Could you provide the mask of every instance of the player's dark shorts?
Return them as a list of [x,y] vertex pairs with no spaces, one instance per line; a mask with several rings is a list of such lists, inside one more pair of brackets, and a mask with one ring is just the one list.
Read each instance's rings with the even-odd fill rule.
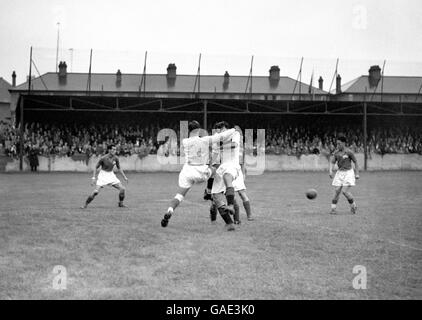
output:
[[223,192],[219,193],[216,193],[212,194],[213,201],[217,208],[220,208],[227,205],[226,197]]

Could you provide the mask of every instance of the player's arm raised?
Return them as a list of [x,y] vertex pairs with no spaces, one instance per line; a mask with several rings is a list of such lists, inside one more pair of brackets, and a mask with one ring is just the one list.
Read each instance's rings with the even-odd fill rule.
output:
[[228,129],[228,130],[218,133],[216,133],[210,136],[206,136],[210,139],[211,143],[217,143],[221,141],[226,142],[231,139],[234,133],[235,133],[235,129]]

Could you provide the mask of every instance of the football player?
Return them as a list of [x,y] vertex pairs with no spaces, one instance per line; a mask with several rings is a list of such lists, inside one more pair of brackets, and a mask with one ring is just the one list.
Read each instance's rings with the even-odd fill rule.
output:
[[[118,207],[126,207],[123,203],[125,196],[125,188],[113,172],[115,166],[121,174],[126,182],[128,183],[128,179],[120,165],[118,157],[116,155],[116,150],[117,150],[115,145],[109,145],[107,149],[107,153],[105,156],[101,157],[94,169],[91,184],[94,185],[95,183],[95,188],[82,207],[83,209],[87,208],[88,204],[97,196],[102,188],[106,186],[111,186],[115,188],[119,191],[119,198]],[[98,174],[97,178],[97,170],[100,169]]]
[[[185,154],[185,163],[179,175],[179,189],[174,198],[172,199],[169,207],[161,222],[162,227],[166,227],[174,211],[183,200],[190,189],[194,184],[206,181],[215,173],[215,169],[211,166],[209,166],[209,149],[212,144],[221,141],[225,142],[230,140],[235,132],[234,128],[226,131],[209,136],[199,136],[200,130],[200,124],[196,121],[191,121],[188,125],[190,136],[182,141]],[[222,210],[220,213],[227,225],[232,224],[232,220],[228,212]]]
[[[357,210],[357,206],[350,190],[352,186],[355,186],[355,180],[359,178],[359,167],[355,156],[351,150],[346,147],[346,137],[340,134],[337,138],[337,149],[335,150],[329,165],[329,174],[330,178],[334,178],[332,184],[334,187],[334,196],[332,201],[330,214],[336,214],[336,208],[341,192],[345,196],[350,205],[352,214],[356,214]],[[337,163],[338,169],[334,177],[333,173],[333,166]],[[354,170],[352,167],[352,161],[354,164]]]
[[[237,178],[241,169],[239,162],[240,150],[240,139],[241,137],[239,132],[235,131],[231,141],[223,142],[222,146],[220,150],[220,165],[216,171],[216,175],[218,175],[222,178],[226,188],[225,194],[227,201],[228,209],[234,212],[234,202],[235,194],[233,185],[233,181]],[[224,121],[216,124],[217,132],[224,132],[229,129],[228,123]]]

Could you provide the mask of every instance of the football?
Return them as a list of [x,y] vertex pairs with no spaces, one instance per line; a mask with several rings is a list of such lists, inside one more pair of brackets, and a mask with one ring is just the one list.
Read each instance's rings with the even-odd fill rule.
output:
[[317,196],[317,191],[314,189],[308,189],[306,193],[306,197],[311,200],[316,198]]

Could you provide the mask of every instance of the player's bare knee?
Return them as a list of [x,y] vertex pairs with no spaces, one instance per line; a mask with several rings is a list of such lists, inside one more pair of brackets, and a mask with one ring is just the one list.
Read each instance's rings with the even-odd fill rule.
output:
[[226,186],[231,187],[232,185],[233,178],[231,174],[227,173],[226,172],[223,176],[223,179],[226,185]]
[[239,192],[239,194],[243,202],[245,202],[249,201],[249,199],[247,195],[245,195],[247,194],[243,192]]

